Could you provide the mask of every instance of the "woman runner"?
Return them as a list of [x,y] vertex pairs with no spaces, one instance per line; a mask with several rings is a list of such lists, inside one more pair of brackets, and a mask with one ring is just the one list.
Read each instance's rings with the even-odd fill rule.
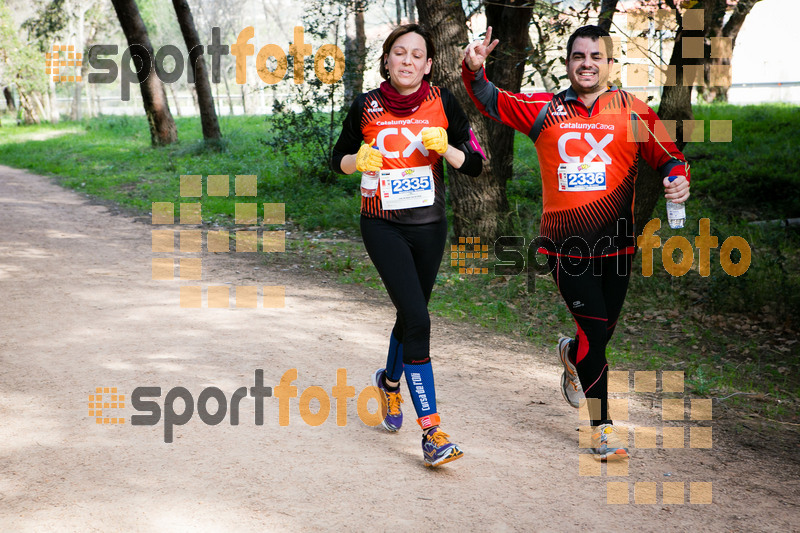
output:
[[381,426],[392,432],[398,431],[402,424],[400,381],[404,373],[420,427],[423,431],[422,446],[425,466],[438,466],[462,457],[463,453],[440,428],[430,354],[430,322],[427,306],[443,254],[447,234],[443,159],[467,175],[476,176],[482,171],[482,158],[471,146],[475,142],[465,115],[450,91],[428,84],[435,50],[429,34],[420,25],[410,24],[395,28],[383,44],[380,72],[385,81],[376,89],[358,96],[352,104],[332,154],[331,168],[342,173],[382,171],[375,196],[362,197],[360,226],[365,247],[380,276],[397,311],[397,317],[391,333],[386,366],[373,373],[372,383],[383,392],[387,411]]

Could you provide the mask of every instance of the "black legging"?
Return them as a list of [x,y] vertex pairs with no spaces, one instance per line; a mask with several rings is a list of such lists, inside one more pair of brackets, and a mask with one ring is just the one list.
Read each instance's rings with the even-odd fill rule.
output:
[[403,364],[424,364],[430,360],[430,321],[427,306],[443,255],[447,231],[446,218],[439,222],[418,225],[393,223],[386,220],[361,216],[361,232],[365,247],[383,282],[391,299],[397,310],[397,317],[393,330],[394,337],[403,344]]
[[589,403],[592,426],[611,422],[607,409],[607,373],[606,346],[614,331],[624,302],[630,277],[632,254],[590,259],[548,256],[548,263],[559,290],[575,320],[578,328],[576,336],[570,347],[570,358],[575,364],[582,388],[587,399],[599,399],[599,412]]

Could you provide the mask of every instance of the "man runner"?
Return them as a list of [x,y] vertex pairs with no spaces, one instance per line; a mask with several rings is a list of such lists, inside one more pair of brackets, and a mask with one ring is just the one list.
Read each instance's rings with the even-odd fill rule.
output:
[[560,338],[557,349],[564,368],[561,383],[562,395],[575,409],[585,396],[592,426],[592,449],[597,459],[628,459],[626,444],[618,435],[608,412],[606,345],[614,332],[627,290],[635,244],[633,210],[637,165],[640,157],[662,174],[666,198],[679,204],[689,198],[689,168],[683,155],[671,140],[662,122],[646,104],[618,88],[607,86],[613,60],[610,34],[597,26],[584,26],[575,31],[568,40],[566,62],[570,87],[559,93],[514,94],[497,88],[486,78],[483,63],[499,41],[491,41],[491,26],[483,39],[467,46],[461,76],[474,103],[482,113],[529,136],[536,146],[541,171],[543,204],[538,251],[546,255],[549,269],[578,327],[575,339]]

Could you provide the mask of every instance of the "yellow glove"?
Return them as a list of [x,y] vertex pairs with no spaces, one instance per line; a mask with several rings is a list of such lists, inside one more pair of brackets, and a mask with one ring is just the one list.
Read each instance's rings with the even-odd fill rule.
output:
[[430,127],[422,129],[422,140],[425,148],[430,151],[435,151],[441,155],[442,155],[447,151],[448,145],[448,139],[446,130],[441,127]]
[[361,172],[370,171],[379,171],[382,167],[382,154],[377,148],[373,148],[374,138],[373,141],[368,144],[363,144],[359,149],[356,155],[356,169]]

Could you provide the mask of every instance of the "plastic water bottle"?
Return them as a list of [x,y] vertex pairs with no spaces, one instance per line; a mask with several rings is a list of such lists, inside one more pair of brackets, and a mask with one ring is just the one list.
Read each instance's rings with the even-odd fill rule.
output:
[[[686,216],[685,213],[685,203],[677,203],[670,201],[666,202],[667,217],[670,228],[675,229],[683,228],[684,226]],[[678,176],[671,176],[668,181],[672,182]]]
[[[378,186],[378,171],[366,171],[362,173],[361,186],[361,193],[363,197],[374,197]],[[372,149],[378,150],[378,148],[373,146]]]
[[374,197],[378,186],[378,171],[366,171],[362,173],[361,182],[361,193],[363,197]]

